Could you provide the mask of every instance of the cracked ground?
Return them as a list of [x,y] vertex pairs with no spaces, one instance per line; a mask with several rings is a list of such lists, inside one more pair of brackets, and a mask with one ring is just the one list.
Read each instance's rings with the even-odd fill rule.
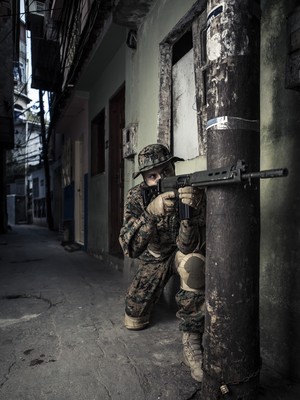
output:
[[81,251],[66,253],[55,234],[46,229],[26,225],[17,227],[0,238],[0,263],[1,269],[0,292],[0,398],[4,400],[131,400],[179,400],[200,399],[201,386],[191,378],[187,368],[182,362],[181,351],[181,338],[174,309],[162,301],[157,305],[150,328],[139,332],[128,331],[123,327],[124,295],[129,282],[123,272],[93,258]]

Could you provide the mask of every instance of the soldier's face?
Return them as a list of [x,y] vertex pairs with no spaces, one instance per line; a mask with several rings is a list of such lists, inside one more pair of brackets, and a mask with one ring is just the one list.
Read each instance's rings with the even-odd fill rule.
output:
[[156,167],[155,167],[148,171],[143,173],[144,180],[147,185],[150,186],[156,185],[159,179],[162,179],[169,176],[174,176],[175,174],[175,169],[172,163],[170,161],[169,163]]

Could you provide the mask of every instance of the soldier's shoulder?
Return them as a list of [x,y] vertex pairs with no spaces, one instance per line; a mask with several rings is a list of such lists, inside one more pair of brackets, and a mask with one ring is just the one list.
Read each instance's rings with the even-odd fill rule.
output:
[[125,208],[133,212],[134,209],[143,210],[144,206],[143,198],[142,193],[142,184],[138,184],[130,189],[127,194],[127,196],[125,204]]
[[141,182],[140,184],[138,184],[131,188],[128,192],[128,196],[141,196],[142,184]]
[[141,204],[143,203],[142,190],[143,184],[141,183],[136,185],[129,190],[127,194],[127,203],[133,204]]

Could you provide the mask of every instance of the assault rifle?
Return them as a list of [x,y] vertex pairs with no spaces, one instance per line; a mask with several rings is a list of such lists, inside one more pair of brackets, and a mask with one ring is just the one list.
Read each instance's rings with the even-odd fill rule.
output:
[[[252,180],[255,179],[260,179],[284,177],[288,175],[288,168],[278,169],[273,169],[255,172],[248,172],[248,168],[244,160],[240,160],[234,165],[229,167],[219,168],[203,171],[198,171],[193,173],[168,177],[159,180],[157,185],[145,187],[142,192],[144,204],[146,207],[152,199],[158,195],[165,192],[177,190],[178,188],[187,186],[198,187],[203,187],[230,184],[239,184],[243,183],[247,186],[251,186]],[[181,219],[187,219],[191,217],[192,208],[179,202],[179,213]]]

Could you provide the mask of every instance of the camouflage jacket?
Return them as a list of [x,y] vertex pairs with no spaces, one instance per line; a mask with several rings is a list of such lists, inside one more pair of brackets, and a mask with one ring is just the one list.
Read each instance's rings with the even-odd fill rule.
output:
[[142,195],[142,188],[146,184],[142,183],[129,190],[125,204],[123,225],[120,232],[119,241],[125,255],[131,258],[138,258],[144,261],[151,262],[159,262],[167,258],[177,249],[186,254],[193,252],[203,251],[205,243],[205,223],[206,201],[204,192],[200,206],[196,214],[192,219],[180,221],[176,210],[174,214],[161,217],[153,216],[148,213],[144,205]]

